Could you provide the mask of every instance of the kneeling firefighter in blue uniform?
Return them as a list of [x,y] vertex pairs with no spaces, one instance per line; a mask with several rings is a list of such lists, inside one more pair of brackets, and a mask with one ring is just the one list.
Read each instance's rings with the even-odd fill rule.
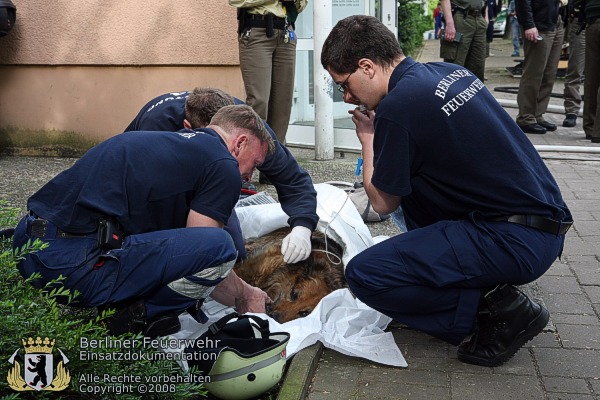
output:
[[354,257],[347,265],[346,276],[351,290],[363,302],[400,322],[458,346],[458,359],[464,362],[487,366],[499,365],[510,359],[527,342],[543,330],[549,319],[549,313],[543,306],[531,300],[515,286],[531,282],[543,275],[562,252],[566,232],[572,224],[572,216],[561,195],[558,185],[531,143],[482,83],[471,71],[450,63],[419,63],[404,55],[395,36],[376,17],[352,16],[338,22],[324,43],[321,61],[343,93],[345,102],[367,107],[366,115],[357,108],[350,111],[363,152],[365,188],[374,209],[381,213],[391,213],[402,207],[409,231],[375,245]]
[[72,305],[103,308],[114,307],[118,312],[106,322],[111,333],[141,332],[150,337],[169,335],[180,329],[178,315],[185,310],[201,321],[200,305],[209,295],[224,304],[235,306],[239,312],[264,312],[268,296],[260,289],[247,285],[232,271],[237,253],[230,235],[222,229],[238,199],[242,184],[274,149],[274,143],[260,118],[248,105],[227,106],[215,114],[207,128],[178,132],[139,132],[135,135],[116,135],[92,148],[71,167],[52,179],[28,199],[29,212],[16,227],[14,238],[15,249],[31,239],[38,239],[50,245],[45,249],[27,256],[17,265],[24,278],[38,272],[42,277],[31,282],[38,289],[62,276],[58,284],[79,293]]
[[[275,142],[275,151],[266,158],[264,163],[256,168],[275,186],[283,211],[289,216],[288,223],[292,230],[282,243],[282,253],[286,263],[292,264],[306,259],[311,253],[311,235],[317,225],[319,219],[316,210],[316,193],[309,174],[300,166],[287,148],[278,141],[275,134],[265,121],[266,127]],[[235,98],[219,89],[198,87],[191,91],[174,92],[161,95],[146,103],[124,131],[178,131],[182,129],[195,129],[205,127],[216,112],[225,105],[244,104],[242,100]],[[238,250],[238,259],[246,258],[244,242],[239,222],[235,210],[224,228],[230,233]]]

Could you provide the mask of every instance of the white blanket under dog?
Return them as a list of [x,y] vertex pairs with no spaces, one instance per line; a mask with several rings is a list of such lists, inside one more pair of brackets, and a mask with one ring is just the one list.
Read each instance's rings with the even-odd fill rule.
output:
[[[387,365],[405,367],[408,365],[390,333],[383,331],[392,320],[356,299],[347,289],[340,289],[323,298],[310,315],[281,324],[264,314],[255,314],[268,320],[271,332],[289,331],[291,337],[287,347],[287,358],[320,340],[325,346],[350,356],[356,356]],[[315,188],[317,192],[317,212],[320,218],[317,230],[327,235],[343,246],[344,250],[343,258],[344,266],[356,254],[374,244],[375,240],[356,209],[343,190],[327,184],[316,184]],[[279,203],[248,206],[236,209],[245,238],[259,237],[287,225],[288,216],[282,211]],[[207,300],[203,308],[210,321],[205,324],[199,324],[187,314],[180,316],[182,330],[173,336],[179,339],[196,338],[206,331],[208,326],[233,310],[222,305],[213,300]]]

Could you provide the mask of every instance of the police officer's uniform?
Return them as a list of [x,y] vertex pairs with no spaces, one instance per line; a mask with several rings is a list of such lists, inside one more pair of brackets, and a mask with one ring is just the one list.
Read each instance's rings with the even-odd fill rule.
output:
[[229,0],[229,4],[238,8],[238,38],[240,66],[246,93],[246,101],[272,128],[280,142],[284,144],[289,123],[293,99],[297,39],[294,25],[297,15],[306,8],[307,0],[276,1],[236,0]]
[[452,17],[454,21],[456,32],[462,35],[460,42],[451,42],[441,39],[440,50],[440,57],[445,61],[463,66],[473,72],[480,80],[484,81],[484,76],[486,52],[486,33],[488,25],[482,15],[483,1],[479,0],[451,0]]

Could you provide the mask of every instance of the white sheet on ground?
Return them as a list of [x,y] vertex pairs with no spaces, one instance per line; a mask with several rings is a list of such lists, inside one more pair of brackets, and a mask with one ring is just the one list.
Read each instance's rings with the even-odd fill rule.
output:
[[[327,347],[347,355],[360,357],[383,364],[406,368],[407,364],[391,333],[384,332],[391,319],[369,307],[353,296],[348,289],[340,289],[323,298],[312,313],[306,317],[280,324],[264,314],[255,314],[268,320],[271,332],[284,331],[290,333],[291,337],[287,347],[288,358],[304,348],[320,341]],[[368,228],[364,223],[358,212],[343,190],[327,184],[316,184],[315,188],[317,192],[317,212],[320,218],[317,229],[344,246],[343,265],[358,253],[375,243]],[[245,238],[259,237],[287,225],[288,216],[283,212],[280,204],[272,204],[249,206],[236,209]],[[182,330],[173,336],[179,339],[196,338],[206,331],[208,326],[233,310],[222,305],[209,298],[202,307],[209,318],[209,322],[205,324],[197,324],[187,313],[180,316]],[[378,242],[384,238],[378,237]]]
[[[343,259],[344,265],[356,254],[373,245],[374,241],[367,227],[352,202],[343,190],[328,184],[317,184],[314,186],[317,193],[317,213],[320,219],[316,230],[326,234],[344,247],[344,255]],[[288,226],[287,221],[289,217],[282,210],[280,203],[274,203],[249,206],[235,209],[237,213],[245,239],[260,237],[277,229]]]

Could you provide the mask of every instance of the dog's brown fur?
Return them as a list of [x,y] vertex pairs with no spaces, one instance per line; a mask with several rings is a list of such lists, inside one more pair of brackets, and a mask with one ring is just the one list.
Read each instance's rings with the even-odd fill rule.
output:
[[[308,259],[295,264],[286,264],[281,253],[281,246],[283,238],[290,232],[289,228],[283,228],[259,238],[246,243],[248,258],[235,266],[235,272],[248,283],[265,291],[274,302],[267,306],[267,314],[281,323],[308,315],[323,297],[335,290],[346,286],[341,259],[342,255],[342,248],[335,242],[330,239],[327,240],[327,250],[337,256],[328,255],[319,251],[312,251]],[[325,250],[325,236],[315,231],[312,237],[312,249]]]

